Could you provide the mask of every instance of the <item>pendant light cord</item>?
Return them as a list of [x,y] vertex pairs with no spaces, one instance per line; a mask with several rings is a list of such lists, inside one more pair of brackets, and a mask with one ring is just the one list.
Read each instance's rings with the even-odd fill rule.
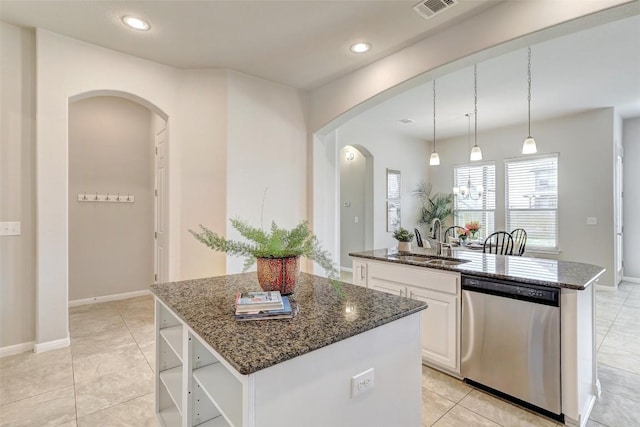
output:
[[436,83],[434,78],[433,85],[433,136],[434,152],[436,152]]
[[474,134],[474,144],[477,145],[477,64],[475,64],[474,67],[474,127],[475,125]]
[[531,48],[529,45],[528,50],[528,137],[531,138],[531,80],[532,82],[531,75]]

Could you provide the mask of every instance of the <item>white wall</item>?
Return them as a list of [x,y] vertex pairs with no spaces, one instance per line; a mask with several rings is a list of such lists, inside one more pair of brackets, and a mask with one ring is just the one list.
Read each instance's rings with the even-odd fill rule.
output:
[[[357,252],[369,249],[365,246],[367,225],[366,205],[367,199],[367,163],[373,159],[367,159],[356,147],[348,146],[341,149],[338,156],[340,173],[340,263],[341,267],[351,268],[352,261],[348,254],[352,252]],[[354,157],[350,161],[346,157],[346,153],[352,153]],[[374,227],[369,227],[372,231]]]
[[[308,167],[307,163],[306,130],[303,103],[300,93],[295,89],[230,71],[228,90],[228,135],[226,177],[227,182],[226,201],[228,218],[239,217],[256,226],[260,226],[264,191],[268,189],[264,205],[264,227],[268,228],[273,220],[281,227],[291,228],[307,218],[306,204]],[[243,258],[227,257],[227,273],[242,272]],[[239,234],[227,222],[226,233],[230,238],[240,238]]]
[[624,267],[624,276],[640,280],[640,220],[640,186],[637,185],[640,181],[640,117],[624,120],[623,125],[624,169],[624,182],[623,186],[624,192],[624,247],[623,251]]
[[[143,106],[121,97],[93,97],[70,103],[69,112],[69,301],[146,290],[154,280],[154,220],[153,141],[151,125],[152,112]],[[87,197],[97,194],[109,194],[115,198],[119,192],[122,197],[135,196],[134,203],[79,202],[75,196],[84,192],[88,193]]]
[[35,38],[33,32],[0,22],[0,63],[2,68],[0,114],[0,221],[21,221],[21,236],[0,236],[0,348],[12,346],[35,341],[35,142]]
[[427,176],[428,154],[428,147],[426,141],[408,138],[352,123],[347,123],[338,129],[338,143],[340,147],[347,145],[355,145],[364,147],[372,155],[373,169],[373,248],[397,247],[397,242],[392,236],[392,232],[386,232],[386,170],[391,169],[401,171],[401,221],[402,227],[412,230],[416,227],[420,211],[420,201],[411,195],[413,191],[421,180],[426,180]]
[[180,179],[181,183],[180,218],[180,276],[181,280],[225,274],[225,256],[208,248],[193,237],[187,230],[199,230],[199,223],[213,230],[224,232],[227,223],[226,192],[227,96],[227,72],[222,70],[185,70],[179,80],[178,109],[181,122],[181,131],[174,141],[183,146],[180,153],[181,157]]
[[[555,258],[562,260],[588,263],[602,266],[608,269],[599,283],[610,286],[614,284],[613,209],[613,132],[614,116],[613,109],[608,108],[560,118],[532,123],[532,131],[537,143],[538,154],[559,152],[558,170],[559,212],[559,253]],[[525,124],[478,133],[478,143],[482,149],[484,161],[496,161],[496,230],[505,229],[504,159],[522,156],[521,149],[527,129]],[[466,164],[468,158],[467,137],[444,140],[437,144],[442,165],[429,167],[429,178],[435,191],[451,192],[453,184],[453,166]],[[586,224],[587,217],[596,217],[598,222],[595,226]]]

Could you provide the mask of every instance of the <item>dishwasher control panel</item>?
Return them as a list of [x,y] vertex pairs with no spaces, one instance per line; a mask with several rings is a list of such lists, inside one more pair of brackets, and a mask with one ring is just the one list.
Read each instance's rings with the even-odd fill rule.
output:
[[465,290],[491,294],[508,298],[520,299],[536,303],[555,306],[559,306],[559,289],[526,284],[502,281],[495,280],[462,275],[462,289]]

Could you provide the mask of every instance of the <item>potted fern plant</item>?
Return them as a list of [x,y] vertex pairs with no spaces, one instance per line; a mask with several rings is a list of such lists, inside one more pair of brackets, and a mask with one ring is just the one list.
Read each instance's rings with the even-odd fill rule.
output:
[[317,238],[311,231],[306,221],[301,222],[294,228],[289,230],[278,227],[274,221],[268,231],[253,226],[242,219],[230,219],[232,225],[247,241],[229,240],[200,224],[200,232],[189,230],[196,239],[212,249],[232,255],[245,257],[244,267],[245,271],[257,262],[257,271],[258,281],[263,290],[268,291],[278,290],[285,295],[293,293],[295,285],[299,275],[300,256],[318,263],[322,267],[335,285],[338,273],[328,252],[323,250]]

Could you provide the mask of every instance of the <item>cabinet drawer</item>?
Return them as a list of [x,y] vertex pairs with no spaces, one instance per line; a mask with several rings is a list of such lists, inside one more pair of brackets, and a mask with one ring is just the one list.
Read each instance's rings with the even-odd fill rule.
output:
[[445,272],[433,269],[403,265],[395,265],[391,263],[381,262],[369,262],[367,268],[369,281],[377,279],[410,285],[420,288],[456,295],[460,293],[460,274],[451,272]]

